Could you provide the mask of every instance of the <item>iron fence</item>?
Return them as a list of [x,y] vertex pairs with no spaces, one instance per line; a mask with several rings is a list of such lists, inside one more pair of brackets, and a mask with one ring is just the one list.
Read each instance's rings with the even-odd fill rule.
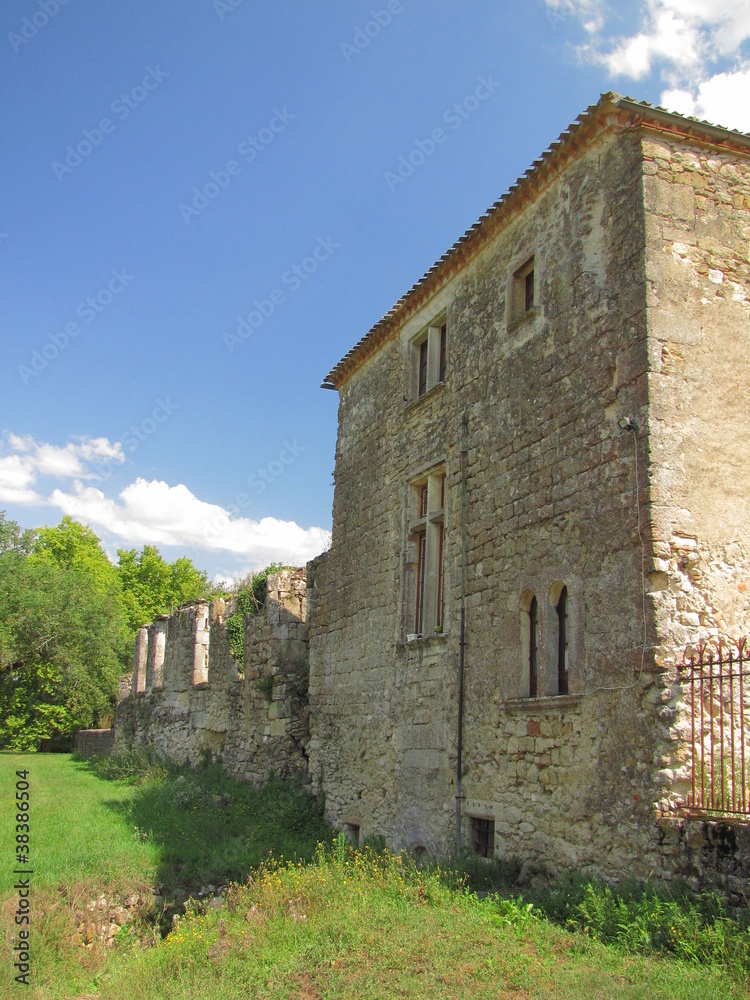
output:
[[690,690],[691,736],[691,790],[688,796],[688,813],[699,816],[750,816],[750,776],[747,769],[750,764],[750,650],[747,637],[733,642],[719,641],[714,644],[700,644],[686,652],[682,668],[683,682]]

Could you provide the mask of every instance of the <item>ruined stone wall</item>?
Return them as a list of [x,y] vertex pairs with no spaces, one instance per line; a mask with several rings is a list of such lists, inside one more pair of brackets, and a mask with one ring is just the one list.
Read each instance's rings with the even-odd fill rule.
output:
[[242,675],[230,654],[224,601],[194,603],[158,620],[139,632],[131,694],[118,704],[115,726],[115,751],[141,746],[178,762],[199,763],[203,756],[220,757],[228,772],[258,784],[274,773],[280,776],[294,774],[304,779],[307,773],[306,746],[308,738],[307,680],[306,589],[304,571],[283,571],[269,576],[266,604],[261,613],[245,616],[245,667]]
[[[678,381],[657,389],[658,302],[667,302],[672,275],[654,264],[657,204],[675,214],[664,192],[654,194],[651,137],[615,129],[596,141],[470,263],[340,387],[332,550],[310,567],[311,775],[325,793],[328,820],[385,835],[392,845],[447,850],[453,845],[460,609],[462,415],[467,418],[467,563],[463,837],[469,840],[471,817],[494,819],[495,851],[540,864],[578,866],[592,874],[642,874],[669,867],[670,847],[656,821],[665,804],[666,761],[674,747],[670,698],[654,649],[667,640],[673,649],[689,634],[671,630],[676,608],[662,604],[660,572],[674,572],[671,595],[682,601],[684,578],[659,562],[678,531],[706,535],[706,565],[715,563],[714,590],[727,584],[725,567],[744,558],[732,516],[743,470],[750,468],[745,443],[733,459],[729,438],[716,450],[711,437],[723,435],[718,408],[705,397],[713,382],[717,398],[733,391],[731,437],[747,400],[729,374],[738,365],[747,386],[747,353],[739,359],[746,327],[727,332],[746,307],[731,292],[717,308],[733,347],[718,365],[707,347],[690,361],[692,416]],[[442,630],[411,641],[416,553],[408,522],[414,518],[415,484],[433,469],[446,471],[444,584],[445,608]],[[696,502],[656,469],[660,463],[675,469],[699,412],[709,434],[699,462],[731,480],[721,500]],[[446,317],[448,354],[446,380],[414,399],[413,346],[425,328]],[[708,204],[697,201],[693,221],[733,213],[733,276],[747,266],[747,214],[733,174],[730,186],[715,186]],[[569,594],[569,695],[557,695],[557,596],[563,583]],[[539,607],[539,698],[528,698],[528,606],[533,594]],[[534,308],[519,317],[514,307],[514,278],[534,255]],[[675,310],[697,311],[706,287],[720,286],[705,270],[701,289],[688,281],[678,287]],[[654,424],[686,428],[665,442]],[[722,613],[737,616],[742,599],[735,595]],[[685,570],[704,571],[674,549]],[[628,417],[638,433],[617,425]],[[737,525],[746,526],[746,498]],[[734,591],[745,593],[738,573]]]
[[79,730],[75,737],[75,750],[84,757],[105,756],[109,754],[113,748],[114,736],[113,729],[102,729],[98,730]]

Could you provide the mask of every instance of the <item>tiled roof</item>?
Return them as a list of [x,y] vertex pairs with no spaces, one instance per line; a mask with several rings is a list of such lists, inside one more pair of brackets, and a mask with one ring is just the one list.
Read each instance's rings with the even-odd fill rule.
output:
[[750,135],[669,111],[661,107],[609,92],[602,95],[597,103],[588,107],[532,164],[525,172],[467,231],[392,307],[370,330],[331,370],[322,384],[323,388],[338,389],[362,362],[394,335],[404,320],[430,297],[490,239],[512,212],[535,196],[548,178],[559,171],[585,147],[593,137],[612,125],[643,124],[682,135],[689,135],[717,145],[750,150]]

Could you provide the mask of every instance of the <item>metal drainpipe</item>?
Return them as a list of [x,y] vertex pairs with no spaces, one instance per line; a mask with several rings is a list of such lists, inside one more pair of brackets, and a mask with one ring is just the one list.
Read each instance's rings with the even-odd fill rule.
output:
[[461,824],[462,798],[462,761],[463,739],[464,681],[465,639],[466,560],[466,500],[468,407],[464,411],[462,417],[461,468],[461,592],[460,619],[459,674],[457,742],[456,787],[456,851],[460,854],[462,847]]

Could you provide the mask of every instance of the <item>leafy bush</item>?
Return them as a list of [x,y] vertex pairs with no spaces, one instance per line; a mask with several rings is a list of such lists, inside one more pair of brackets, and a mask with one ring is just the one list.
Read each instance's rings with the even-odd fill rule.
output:
[[226,624],[231,656],[240,667],[244,667],[244,616],[250,614],[256,614],[264,607],[267,594],[267,579],[268,575],[284,569],[292,568],[279,563],[272,563],[264,569],[238,582],[235,592],[235,613],[227,618]]

